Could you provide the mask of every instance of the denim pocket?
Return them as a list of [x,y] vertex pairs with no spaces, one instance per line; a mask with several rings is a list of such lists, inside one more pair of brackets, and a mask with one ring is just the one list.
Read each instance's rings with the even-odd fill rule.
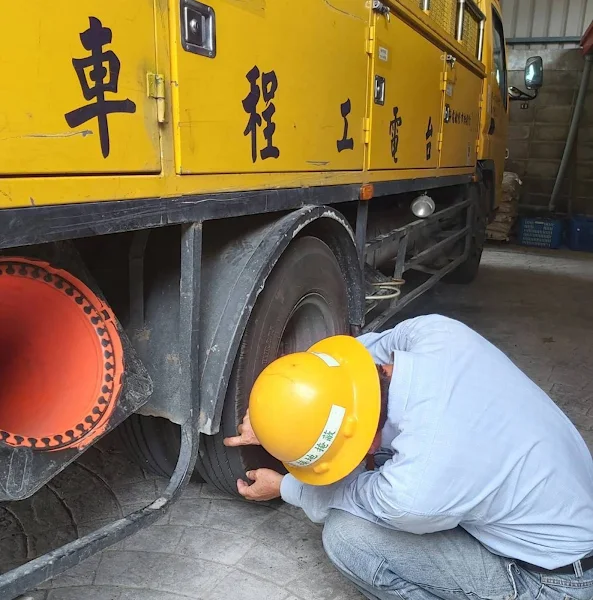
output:
[[578,578],[573,575],[568,575],[564,577],[556,576],[551,576],[541,575],[541,584],[555,588],[575,589],[589,588],[593,588],[593,575],[588,576],[588,572],[582,577]]
[[593,600],[593,577],[589,576],[585,572],[585,576],[578,578],[572,575],[560,576],[541,576],[542,592],[540,596],[540,600]]

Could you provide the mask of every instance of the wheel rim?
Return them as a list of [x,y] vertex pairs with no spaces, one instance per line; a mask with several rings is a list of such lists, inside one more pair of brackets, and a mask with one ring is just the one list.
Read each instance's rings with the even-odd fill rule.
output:
[[292,353],[305,351],[311,346],[322,339],[340,333],[337,318],[332,312],[330,307],[322,296],[316,293],[312,293],[303,297],[294,308],[289,317],[283,331],[278,348],[277,357]]

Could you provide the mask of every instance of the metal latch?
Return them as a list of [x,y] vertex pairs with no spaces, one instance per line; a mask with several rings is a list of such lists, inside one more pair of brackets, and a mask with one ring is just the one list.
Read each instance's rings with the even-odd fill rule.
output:
[[165,79],[163,75],[152,73],[147,73],[147,89],[148,97],[156,99],[157,105],[157,119],[158,123],[165,123],[166,118],[165,111]]
[[390,15],[391,11],[389,7],[380,0],[373,0],[372,5],[372,9],[379,14],[384,15],[389,23],[390,20]]
[[385,78],[379,75],[375,75],[374,90],[374,102],[379,105],[383,106],[385,103],[385,88],[386,82]]
[[456,58],[456,57],[450,54],[447,54],[446,57],[446,61],[450,66],[452,68],[454,67],[457,59]]
[[211,58],[215,57],[216,51],[215,12],[211,7],[194,0],[181,0],[181,37],[184,50],[197,54]]

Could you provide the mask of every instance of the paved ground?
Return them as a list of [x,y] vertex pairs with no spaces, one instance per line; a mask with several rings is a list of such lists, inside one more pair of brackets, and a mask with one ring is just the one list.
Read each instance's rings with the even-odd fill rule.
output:
[[[33,593],[34,600],[235,600],[348,600],[362,597],[332,569],[324,557],[320,539],[321,528],[308,523],[301,513],[286,505],[272,506],[251,505],[228,498],[208,487],[192,483],[181,500],[163,521],[91,559]],[[590,299],[593,282],[593,256],[566,252],[549,252],[490,249],[485,255],[480,278],[471,287],[441,286],[405,315],[438,312],[463,320],[499,346],[562,406],[593,449],[593,304]],[[114,447],[92,450],[30,501],[0,507],[0,570],[95,527],[111,517],[129,512],[155,498],[162,481],[148,477]],[[39,511],[40,505],[52,503],[52,511]]]

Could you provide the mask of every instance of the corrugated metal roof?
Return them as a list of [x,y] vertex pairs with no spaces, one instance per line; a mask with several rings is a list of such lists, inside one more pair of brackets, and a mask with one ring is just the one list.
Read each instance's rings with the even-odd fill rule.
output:
[[[575,36],[580,38],[593,19],[593,0],[501,0],[506,38],[553,37]],[[544,45],[538,44],[537,47],[573,47],[579,44],[550,44]]]

